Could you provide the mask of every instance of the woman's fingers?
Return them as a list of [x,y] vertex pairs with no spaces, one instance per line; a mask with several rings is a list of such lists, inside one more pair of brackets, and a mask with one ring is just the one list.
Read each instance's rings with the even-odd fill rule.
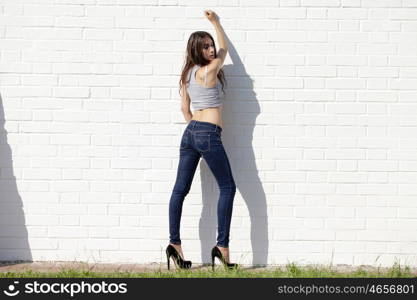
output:
[[210,10],[205,10],[204,13],[205,11],[205,15],[210,21],[214,21],[216,19],[216,15],[214,11]]

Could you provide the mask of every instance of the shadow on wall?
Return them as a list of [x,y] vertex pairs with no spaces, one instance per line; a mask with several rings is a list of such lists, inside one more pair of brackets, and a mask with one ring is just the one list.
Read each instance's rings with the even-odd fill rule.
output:
[[[242,259],[246,259],[248,254],[253,254],[252,265],[267,266],[269,245],[268,236],[268,222],[266,197],[257,169],[254,152],[252,146],[253,133],[257,117],[260,112],[260,107],[253,88],[252,80],[246,72],[243,63],[230,40],[227,37],[229,52],[233,64],[223,66],[228,85],[233,90],[228,89],[224,100],[222,140],[230,162],[237,189],[232,216],[230,235],[230,262],[239,262],[239,256],[235,253],[243,252]],[[202,188],[203,208],[199,226],[203,263],[211,262],[210,250],[215,245],[217,237],[217,207],[219,192],[218,185],[205,160],[201,158],[200,171]],[[244,200],[249,212],[250,219],[235,216],[238,192]],[[244,243],[239,241],[245,237],[247,229],[250,225],[251,251],[241,248]],[[214,189],[218,193],[213,193]]]
[[17,189],[16,179],[13,172],[12,152],[10,147],[7,142],[7,133],[5,129],[5,118],[2,98],[0,94],[0,119],[1,123],[0,144],[0,261],[2,265],[9,264],[14,264],[17,262],[32,262],[32,256],[28,241],[28,235],[25,223],[25,218],[22,201]]

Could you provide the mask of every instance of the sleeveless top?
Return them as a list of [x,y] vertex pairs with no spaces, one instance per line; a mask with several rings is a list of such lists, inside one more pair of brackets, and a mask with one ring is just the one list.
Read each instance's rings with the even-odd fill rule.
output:
[[[195,78],[196,72],[200,66],[196,65],[189,70],[188,77],[187,86],[187,90],[189,94],[191,103],[193,110],[198,110],[213,107],[217,107],[223,105],[222,100],[220,97],[221,89],[221,84],[218,79],[216,86],[212,87],[206,87],[198,83]],[[207,65],[205,68],[205,83],[206,85],[207,73]]]

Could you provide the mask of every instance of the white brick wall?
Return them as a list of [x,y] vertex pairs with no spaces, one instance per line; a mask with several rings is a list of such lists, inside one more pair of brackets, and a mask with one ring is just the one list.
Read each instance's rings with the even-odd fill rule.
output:
[[[189,35],[195,30],[206,30],[216,37],[214,29],[202,14],[208,8],[216,11],[231,42],[229,55],[224,67],[229,86],[225,103],[223,140],[238,184],[231,231],[231,260],[245,264],[316,263],[390,265],[397,261],[417,267],[417,2],[412,0],[309,0],[192,2],[184,1],[2,0],[0,7],[0,68],[2,128],[0,146],[0,260],[74,260],[102,262],[166,262],[164,251],[168,241],[168,204],[178,165],[180,137],[185,125],[181,112],[177,85]],[[209,252],[216,240],[218,187],[206,164],[202,160],[184,205],[181,232],[185,256],[197,263],[209,262]]]

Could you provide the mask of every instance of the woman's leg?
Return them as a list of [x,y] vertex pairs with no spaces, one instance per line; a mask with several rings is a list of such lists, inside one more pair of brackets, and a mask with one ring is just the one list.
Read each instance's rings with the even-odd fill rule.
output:
[[213,132],[207,137],[209,140],[209,144],[208,151],[202,152],[203,157],[207,163],[215,178],[218,184],[220,192],[217,209],[218,221],[218,229],[217,246],[228,248],[229,244],[229,236],[232,213],[234,198],[236,190],[236,187],[229,161],[221,140],[220,134]]
[[181,245],[180,232],[180,225],[183,202],[190,189],[195,172],[201,155],[186,144],[181,149],[175,184],[171,196],[169,206],[169,216],[170,238],[170,243],[178,245]]

